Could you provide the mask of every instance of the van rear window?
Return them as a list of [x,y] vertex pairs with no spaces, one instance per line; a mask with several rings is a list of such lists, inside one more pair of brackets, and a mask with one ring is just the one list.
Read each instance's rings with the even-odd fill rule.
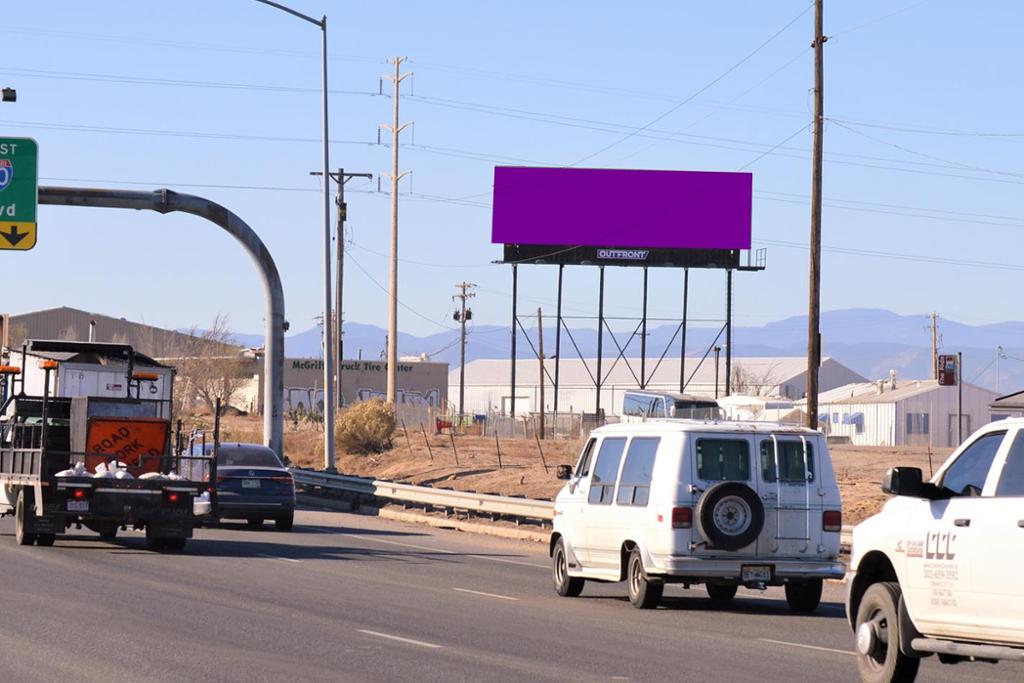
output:
[[748,441],[739,439],[724,439],[702,438],[697,440],[697,470],[698,478],[704,481],[748,481],[750,477],[750,455]]
[[[805,481],[803,442],[794,440],[786,440],[778,439],[778,468],[780,472],[779,478],[782,482],[801,483]],[[776,482],[775,443],[770,439],[766,439],[760,442],[762,478],[765,482]],[[813,451],[813,443],[807,442],[807,481],[813,481],[815,474]]]

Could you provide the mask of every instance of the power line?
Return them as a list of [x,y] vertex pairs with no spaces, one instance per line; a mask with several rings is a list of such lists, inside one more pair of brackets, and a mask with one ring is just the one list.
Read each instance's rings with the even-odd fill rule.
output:
[[[410,307],[400,300],[396,299],[397,304],[423,320],[446,330],[457,331],[457,328],[440,323],[422,314],[414,308]],[[349,254],[349,258],[366,277],[390,298],[393,296],[388,289],[377,280],[363,267],[359,261]]]
[[595,157],[640,133],[674,113],[722,80],[749,60],[801,18],[814,6],[809,4],[805,9],[752,51],[730,67],[688,97],[673,106],[647,123],[626,134],[621,138],[603,147],[596,151],[581,158],[569,165],[576,166]]
[[[316,88],[248,83],[205,81],[148,77],[140,77],[111,74],[83,72],[66,72],[25,68],[5,67],[0,69],[0,73],[34,78],[136,85],[155,85],[163,87],[188,87],[210,89],[227,89],[248,91],[321,94],[323,89]],[[374,97],[380,96],[378,92],[365,91],[328,89],[329,94],[346,95],[360,95]]]
[[[833,246],[825,246],[822,250],[851,255],[864,256],[897,260],[981,268],[1014,271],[1024,271],[1024,265],[953,258],[878,251],[854,248]],[[790,248],[809,249],[808,245],[802,243],[768,239],[757,239],[757,243]]]

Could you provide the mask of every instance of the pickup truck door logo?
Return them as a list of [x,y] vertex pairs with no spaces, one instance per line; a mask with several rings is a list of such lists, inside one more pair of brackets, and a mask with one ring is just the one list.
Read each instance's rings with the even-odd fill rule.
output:
[[925,559],[932,560],[953,560],[956,556],[952,549],[953,544],[957,537],[956,534],[949,532],[937,532],[927,532],[925,547]]

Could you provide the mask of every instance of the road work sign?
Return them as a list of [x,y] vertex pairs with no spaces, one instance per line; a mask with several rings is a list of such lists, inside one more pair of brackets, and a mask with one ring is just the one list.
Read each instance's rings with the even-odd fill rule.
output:
[[38,147],[35,140],[28,138],[0,138],[0,250],[30,250],[36,245],[38,190]]

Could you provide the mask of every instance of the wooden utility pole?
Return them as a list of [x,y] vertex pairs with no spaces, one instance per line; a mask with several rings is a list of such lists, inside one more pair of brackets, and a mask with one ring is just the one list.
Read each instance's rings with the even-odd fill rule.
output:
[[[329,177],[337,183],[337,194],[336,198],[337,212],[336,235],[335,306],[331,322],[333,332],[335,361],[334,366],[335,377],[334,388],[334,400],[337,407],[342,407],[343,401],[343,396],[341,379],[342,375],[341,365],[343,361],[343,283],[344,261],[344,224],[347,217],[347,206],[344,200],[344,186],[350,178],[357,177],[372,179],[372,173],[346,173],[343,168],[339,168],[337,173],[331,173]],[[314,171],[309,175],[322,176],[322,172]]]
[[476,295],[469,291],[475,284],[464,281],[455,285],[461,292],[453,297],[453,299],[459,299],[461,303],[461,310],[455,312],[455,320],[460,322],[461,327],[460,348],[460,366],[459,399],[458,408],[460,419],[464,413],[464,390],[465,368],[465,355],[467,335],[466,334],[466,323],[472,316],[472,311],[466,307],[467,299],[474,297]]
[[538,328],[538,349],[539,371],[539,411],[540,417],[538,434],[540,439],[545,439],[545,396],[544,363],[543,330],[542,310],[539,306],[537,310]]
[[938,336],[937,321],[939,316],[937,312],[932,312],[929,316],[931,320],[932,355],[932,380],[938,380]]
[[389,404],[395,404],[397,384],[397,350],[398,332],[397,328],[398,280],[398,183],[405,173],[399,173],[398,168],[399,135],[410,123],[399,124],[400,83],[412,72],[400,73],[401,64],[406,61],[407,57],[396,57],[388,61],[394,65],[394,75],[388,77],[393,83],[393,121],[391,125],[385,124],[380,126],[392,132],[392,170],[390,174],[391,184],[391,226],[389,278],[389,303],[387,357],[387,378],[386,399]]
[[815,72],[814,83],[814,109],[813,132],[810,249],[807,391],[807,410],[806,423],[809,428],[816,429],[818,425],[818,414],[819,370],[821,358],[820,310],[821,256],[822,169],[823,147],[823,47],[828,38],[823,35],[823,0],[815,0],[815,38],[813,43]]

